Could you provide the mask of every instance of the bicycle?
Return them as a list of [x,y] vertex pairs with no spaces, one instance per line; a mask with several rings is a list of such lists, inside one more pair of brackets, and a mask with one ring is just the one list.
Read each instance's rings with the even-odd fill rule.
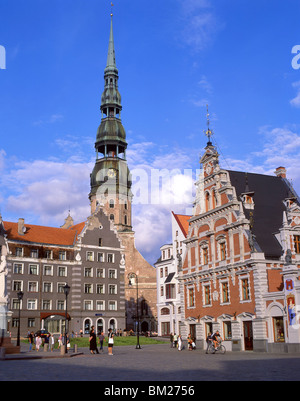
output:
[[213,354],[218,352],[222,354],[225,354],[226,350],[225,346],[220,342],[219,342],[217,347],[215,348],[214,344],[212,341],[208,348],[207,352],[210,354]]

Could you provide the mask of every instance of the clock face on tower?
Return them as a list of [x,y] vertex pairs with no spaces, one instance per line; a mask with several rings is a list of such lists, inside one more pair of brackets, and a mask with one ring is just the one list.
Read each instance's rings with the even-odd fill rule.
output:
[[117,174],[117,171],[115,169],[111,168],[108,170],[108,177],[111,178],[115,178]]

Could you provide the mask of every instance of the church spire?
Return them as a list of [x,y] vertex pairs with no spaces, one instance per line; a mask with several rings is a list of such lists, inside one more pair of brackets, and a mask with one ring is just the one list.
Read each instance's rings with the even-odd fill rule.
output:
[[113,28],[113,15],[111,12],[111,25],[110,29],[109,46],[108,50],[107,63],[106,70],[109,69],[115,69],[117,70],[116,64],[115,53],[114,43]]

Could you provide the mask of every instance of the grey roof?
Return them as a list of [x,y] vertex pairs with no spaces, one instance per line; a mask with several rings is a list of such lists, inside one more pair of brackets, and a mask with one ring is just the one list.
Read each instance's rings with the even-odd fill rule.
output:
[[[256,241],[261,249],[265,254],[266,258],[277,259],[282,255],[282,249],[274,234],[278,233],[283,223],[283,211],[286,211],[283,201],[291,196],[291,189],[288,184],[287,180],[280,177],[251,173],[247,173],[247,181],[245,172],[231,171],[228,170],[230,176],[231,184],[235,187],[237,197],[246,192],[246,184],[248,183],[247,191],[254,191],[254,201],[255,205],[253,213],[254,221],[253,232],[256,237]],[[245,215],[248,219],[250,211],[244,210]]]

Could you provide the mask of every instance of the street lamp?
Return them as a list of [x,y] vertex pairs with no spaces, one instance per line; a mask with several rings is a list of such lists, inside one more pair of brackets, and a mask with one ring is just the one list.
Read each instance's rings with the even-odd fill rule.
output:
[[19,302],[19,312],[18,323],[17,340],[17,346],[20,346],[20,316],[21,306],[21,302],[23,298],[24,293],[21,291],[20,290],[17,294],[17,295]]
[[64,293],[66,297],[66,301],[65,314],[65,345],[64,343],[65,349],[65,353],[67,353],[67,335],[68,331],[67,322],[67,300],[70,290],[70,285],[69,287],[67,283],[63,288],[64,289]]
[[129,287],[132,288],[133,283],[132,283],[134,279],[136,282],[137,295],[136,298],[136,310],[137,328],[137,342],[136,349],[141,349],[141,347],[139,341],[139,317],[138,298],[138,275],[132,272],[128,274],[129,282]]

